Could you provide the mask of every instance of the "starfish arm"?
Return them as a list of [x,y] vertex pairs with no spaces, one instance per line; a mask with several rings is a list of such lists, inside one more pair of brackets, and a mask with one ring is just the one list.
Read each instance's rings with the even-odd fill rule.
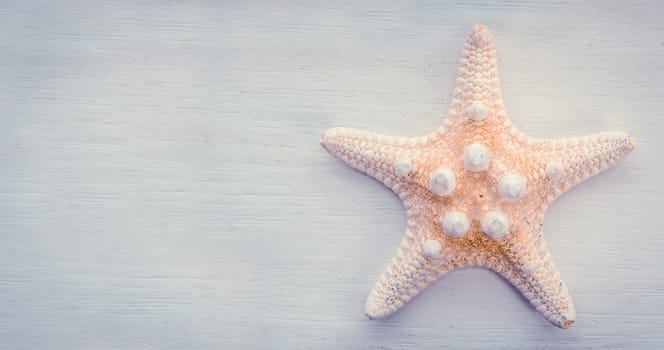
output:
[[[348,128],[333,128],[325,131],[321,138],[321,144],[328,152],[343,161],[351,167],[371,176],[397,192],[401,181],[408,172],[409,162],[416,157],[415,147],[431,141],[426,136],[412,138],[381,135]],[[397,166],[401,160],[408,160],[404,169]]]
[[422,254],[419,241],[408,230],[396,255],[370,293],[366,303],[365,312],[370,319],[382,319],[392,314],[429,285],[454,267],[447,259],[428,259]]
[[617,161],[629,154],[635,148],[632,139],[624,132],[601,132],[581,137],[546,141],[538,145],[541,161],[541,176],[549,182],[551,200],[572,187],[601,172],[615,165]]
[[488,266],[493,270],[499,273],[511,283],[535,308],[541,314],[554,325],[563,328],[567,328],[575,322],[575,311],[572,299],[565,284],[552,260],[542,236],[541,230],[530,240],[517,244],[512,247],[513,254],[503,257],[502,261]]
[[499,85],[499,73],[497,63],[497,57],[492,36],[486,27],[482,25],[476,25],[467,37],[461,56],[456,83],[448,115],[452,122],[460,121],[464,123],[468,118],[480,120],[487,116],[491,116],[495,120],[502,118],[506,118]]

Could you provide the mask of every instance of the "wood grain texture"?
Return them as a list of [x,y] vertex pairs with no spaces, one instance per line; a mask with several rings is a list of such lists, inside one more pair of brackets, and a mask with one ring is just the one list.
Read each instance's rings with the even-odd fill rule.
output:
[[[287,349],[522,348],[659,348],[664,342],[664,280],[663,161],[664,31],[662,2],[499,1],[483,2],[341,2],[325,5],[306,2],[232,1],[5,1],[0,8],[0,349],[22,349]],[[349,126],[388,134],[417,135],[428,133],[440,123],[450,101],[460,49],[466,32],[476,23],[487,23],[497,42],[505,104],[515,126],[533,137],[566,137],[604,130],[627,130],[635,139],[638,149],[620,165],[568,192],[551,207],[544,221],[548,244],[576,302],[578,322],[569,330],[556,329],[538,315],[507,283],[485,269],[463,269],[447,275],[387,321],[369,321],[362,315],[366,296],[401,241],[405,214],[397,198],[382,186],[333,159],[317,144],[322,130],[334,126]]]

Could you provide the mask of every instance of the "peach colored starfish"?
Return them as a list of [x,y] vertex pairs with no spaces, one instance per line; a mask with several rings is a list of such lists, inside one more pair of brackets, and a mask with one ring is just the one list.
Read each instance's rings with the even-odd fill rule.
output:
[[474,26],[465,43],[448,117],[436,132],[422,137],[397,137],[380,135],[344,128],[332,128],[323,133],[321,143],[327,151],[352,167],[377,179],[398,194],[407,210],[407,230],[398,253],[370,293],[365,307],[368,318],[383,318],[393,313],[435,280],[454,268],[468,266],[484,266],[498,273],[512,283],[543,316],[556,326],[566,328],[575,322],[575,310],[567,288],[551,259],[543,239],[542,224],[544,212],[552,201],[573,186],[610,167],[634,148],[632,140],[623,132],[602,132],[583,137],[554,140],[537,139],[526,136],[513,127],[504,110],[498,79],[498,72],[492,38],[485,26]]

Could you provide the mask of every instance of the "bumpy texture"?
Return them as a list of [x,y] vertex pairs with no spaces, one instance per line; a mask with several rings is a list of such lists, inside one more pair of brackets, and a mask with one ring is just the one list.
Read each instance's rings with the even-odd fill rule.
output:
[[[324,132],[321,142],[326,150],[352,167],[377,179],[398,194],[407,210],[407,230],[398,253],[371,292],[366,304],[366,314],[373,319],[386,317],[396,311],[428,285],[452,269],[465,266],[484,266],[498,273],[511,282],[536,309],[553,324],[563,328],[569,327],[575,321],[575,310],[567,288],[553,262],[543,239],[542,226],[543,214],[551,202],[573,186],[613,165],[633,149],[633,141],[623,132],[605,132],[577,138],[546,140],[527,137],[512,126],[505,112],[500,92],[495,52],[491,35],[484,26],[475,26],[466,41],[448,117],[437,131],[427,136],[413,138],[385,136],[344,128],[333,128]],[[466,214],[469,224],[467,231],[445,233],[443,220],[447,214],[454,211]],[[466,147],[474,144],[482,145],[486,151],[474,146],[469,152]],[[499,181],[505,175],[509,176],[501,186]]]

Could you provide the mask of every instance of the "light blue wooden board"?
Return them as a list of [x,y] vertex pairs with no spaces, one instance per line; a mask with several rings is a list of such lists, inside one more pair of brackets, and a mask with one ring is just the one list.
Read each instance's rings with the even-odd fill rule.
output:
[[[161,1],[5,1],[0,6],[0,349],[301,349],[578,348],[655,348],[664,344],[664,261],[663,186],[664,8],[660,2],[453,2],[335,2],[326,5],[305,2]],[[334,126],[349,126],[388,134],[419,135],[432,131],[441,121],[450,100],[459,54],[466,34],[474,23],[487,23],[496,38],[505,104],[515,126],[533,137],[564,137],[604,130],[627,130],[638,144],[634,153],[617,167],[573,189],[551,207],[544,221],[548,244],[576,302],[578,321],[570,330],[558,330],[542,318],[503,280],[486,270],[466,269],[449,274],[387,321],[368,321],[363,315],[365,297],[400,243],[405,222],[400,202],[390,191],[332,158],[317,144],[322,130]]]

